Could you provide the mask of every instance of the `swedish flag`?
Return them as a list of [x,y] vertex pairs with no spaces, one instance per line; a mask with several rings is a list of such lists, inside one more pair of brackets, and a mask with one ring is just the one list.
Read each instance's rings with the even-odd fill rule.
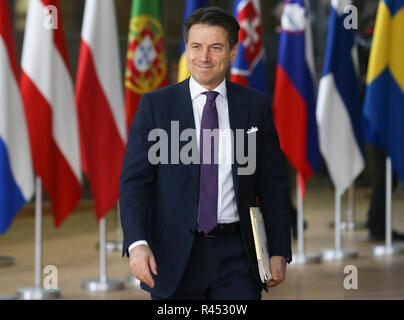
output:
[[394,169],[401,181],[404,182],[404,57],[404,0],[383,0],[379,2],[372,45],[369,59],[369,63],[367,75],[367,87],[365,99],[364,114],[372,131],[376,133],[378,142],[380,142],[386,153],[391,158]]
[[[182,38],[182,43],[181,56],[179,61],[178,70],[178,82],[180,82],[184,80],[190,76],[190,72],[189,71],[186,63],[185,52],[185,40],[183,35]],[[206,7],[208,6],[208,0],[186,0],[185,3],[183,22],[183,26],[189,15],[190,15],[196,10],[199,8]]]

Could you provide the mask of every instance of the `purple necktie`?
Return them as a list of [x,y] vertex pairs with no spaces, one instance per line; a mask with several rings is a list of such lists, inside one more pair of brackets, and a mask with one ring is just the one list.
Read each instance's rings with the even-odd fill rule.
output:
[[[208,146],[208,141],[203,141],[203,133],[204,129],[213,130],[219,128],[218,121],[218,117],[215,100],[219,92],[211,91],[203,92],[207,97],[206,103],[203,110],[200,132],[200,188],[198,214],[198,231],[207,234],[216,226],[217,222],[218,185],[218,168],[217,155],[218,149],[216,144],[216,156],[214,151],[215,147],[213,135],[211,135],[210,142],[210,154],[203,156],[209,150],[204,150],[203,145]],[[206,161],[207,157],[211,161]],[[218,144],[218,136],[216,141]]]

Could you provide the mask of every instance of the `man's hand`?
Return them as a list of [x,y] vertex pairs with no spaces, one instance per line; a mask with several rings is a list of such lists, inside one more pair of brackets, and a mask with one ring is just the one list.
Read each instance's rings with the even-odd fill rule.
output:
[[284,281],[286,273],[286,264],[287,262],[285,257],[279,256],[272,256],[270,259],[270,267],[272,276],[271,280],[267,282],[267,287],[270,288],[275,286]]
[[151,275],[150,270],[152,271],[154,275],[157,275],[157,266],[153,255],[150,249],[147,245],[140,245],[133,248],[130,252],[130,271],[134,277],[142,282],[146,283],[149,287],[154,288],[154,281]]

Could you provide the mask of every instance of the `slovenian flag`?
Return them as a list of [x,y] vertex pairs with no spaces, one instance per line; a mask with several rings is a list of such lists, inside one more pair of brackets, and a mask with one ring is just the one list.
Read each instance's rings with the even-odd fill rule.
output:
[[284,0],[281,20],[281,28],[274,94],[274,120],[279,136],[282,149],[288,159],[303,180],[308,180],[321,165],[321,157],[319,149],[315,106],[316,108],[315,93],[315,71],[308,2],[303,0]]
[[260,91],[267,92],[267,83],[264,58],[264,52],[260,13],[260,5],[258,0],[234,0],[233,14],[237,19],[240,25],[239,38],[239,45],[236,59],[233,64],[231,70],[230,80],[253,88]]
[[350,1],[332,0],[331,7],[322,78],[319,85],[317,108],[317,118],[319,134],[320,149],[327,166],[332,182],[336,188],[342,195],[364,168],[362,117],[362,108],[360,103],[358,79],[357,73],[358,67],[356,46],[354,46],[354,34],[353,29],[344,28],[344,22],[349,14],[343,12],[345,5],[351,5]]
[[[190,75],[186,62],[185,51],[186,45],[185,47],[185,42],[184,35],[182,35],[181,50],[181,54],[178,65],[178,82],[180,82],[188,78]],[[203,7],[207,7],[208,5],[208,0],[185,0],[184,14],[183,19],[183,26],[189,15],[190,15],[196,10]]]
[[364,115],[372,132],[376,135],[376,139],[384,149],[386,153],[391,159],[393,168],[402,182],[404,183],[404,58],[404,0],[384,0],[379,2],[372,45],[370,55],[366,83],[367,81],[367,88],[365,98]]
[[32,196],[34,192],[34,176],[27,128],[22,101],[18,84],[18,69],[12,28],[7,0],[0,0],[0,234],[6,233],[12,222],[14,217],[22,207]]

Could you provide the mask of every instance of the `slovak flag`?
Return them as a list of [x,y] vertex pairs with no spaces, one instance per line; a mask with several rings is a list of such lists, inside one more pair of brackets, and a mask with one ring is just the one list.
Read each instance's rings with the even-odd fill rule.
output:
[[265,92],[268,90],[265,68],[264,55],[264,47],[263,47],[259,0],[234,0],[233,14],[237,19],[240,25],[239,38],[239,46],[236,59],[232,66],[230,74],[230,80],[253,88],[260,91]]
[[343,12],[345,6],[352,3],[346,0],[332,0],[330,14],[323,71],[319,86],[317,109],[317,119],[319,131],[320,148],[334,186],[342,195],[364,168],[362,120],[362,108],[360,102],[358,76],[358,64],[356,46],[354,46],[354,31],[344,27],[344,21],[349,15]]
[[10,226],[15,215],[32,196],[34,192],[34,176],[27,127],[22,100],[18,84],[18,71],[16,52],[13,37],[13,33],[7,0],[0,0],[0,234],[5,233]]
[[284,0],[281,20],[281,29],[279,46],[278,61],[276,71],[273,108],[275,125],[278,133],[282,150],[301,178],[307,181],[321,165],[321,157],[319,149],[317,126],[316,122],[315,77],[314,61],[308,2],[304,0]]

